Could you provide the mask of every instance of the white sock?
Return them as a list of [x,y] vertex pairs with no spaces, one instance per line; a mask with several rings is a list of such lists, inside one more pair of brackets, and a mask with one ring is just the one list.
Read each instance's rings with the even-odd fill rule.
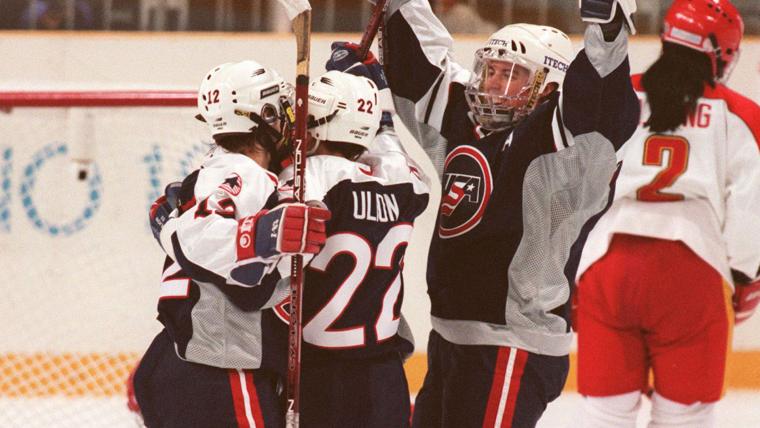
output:
[[668,399],[655,392],[652,397],[652,419],[648,426],[650,428],[709,428],[715,426],[714,407],[714,403],[705,403],[699,402],[689,405],[679,403]]
[[641,394],[639,390],[614,396],[598,397],[584,396],[583,401],[581,415],[581,428],[607,428],[611,427],[622,428],[635,428],[637,414],[641,404]]

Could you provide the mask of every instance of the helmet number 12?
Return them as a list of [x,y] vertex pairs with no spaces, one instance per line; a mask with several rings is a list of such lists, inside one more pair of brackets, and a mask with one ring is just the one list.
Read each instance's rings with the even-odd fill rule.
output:
[[206,97],[207,104],[212,104],[219,103],[219,95],[220,93],[218,89],[214,89],[216,90],[209,91]]

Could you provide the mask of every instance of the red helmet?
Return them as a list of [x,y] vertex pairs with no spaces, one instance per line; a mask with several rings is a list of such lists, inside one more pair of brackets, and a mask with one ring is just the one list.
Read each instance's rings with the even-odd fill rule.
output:
[[744,24],[740,15],[732,3],[727,0],[675,0],[665,16],[663,31],[661,35],[662,40],[682,45],[707,54],[711,60],[713,76],[719,80],[727,80],[738,58],[740,42],[744,31]]

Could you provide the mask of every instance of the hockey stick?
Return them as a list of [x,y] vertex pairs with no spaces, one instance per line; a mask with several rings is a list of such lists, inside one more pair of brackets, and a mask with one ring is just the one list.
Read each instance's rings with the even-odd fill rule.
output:
[[364,60],[367,56],[369,50],[381,24],[387,0],[377,0],[375,5],[374,5],[372,14],[360,41],[359,54],[360,59]]
[[[311,25],[311,7],[308,0],[280,0],[292,22],[293,31],[296,38],[297,53],[296,62],[295,123],[293,155],[294,180],[293,185],[294,199],[298,202],[305,202],[305,174],[307,139],[309,70]],[[292,258],[291,267],[290,292],[290,317],[288,337],[288,359],[286,392],[287,396],[286,428],[299,428],[300,381],[302,329],[301,325],[303,270],[303,256],[296,255]]]

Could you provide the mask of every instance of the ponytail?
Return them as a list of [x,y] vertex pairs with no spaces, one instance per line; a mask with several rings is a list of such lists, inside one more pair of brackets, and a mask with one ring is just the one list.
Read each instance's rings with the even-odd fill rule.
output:
[[683,46],[663,41],[663,52],[659,58],[643,75],[642,84],[646,94],[651,113],[644,125],[650,128],[651,132],[659,132],[672,131],[684,124],[688,115],[693,114],[696,110],[698,100],[703,96],[705,84],[715,85],[711,72],[712,68],[708,56],[702,53]]

